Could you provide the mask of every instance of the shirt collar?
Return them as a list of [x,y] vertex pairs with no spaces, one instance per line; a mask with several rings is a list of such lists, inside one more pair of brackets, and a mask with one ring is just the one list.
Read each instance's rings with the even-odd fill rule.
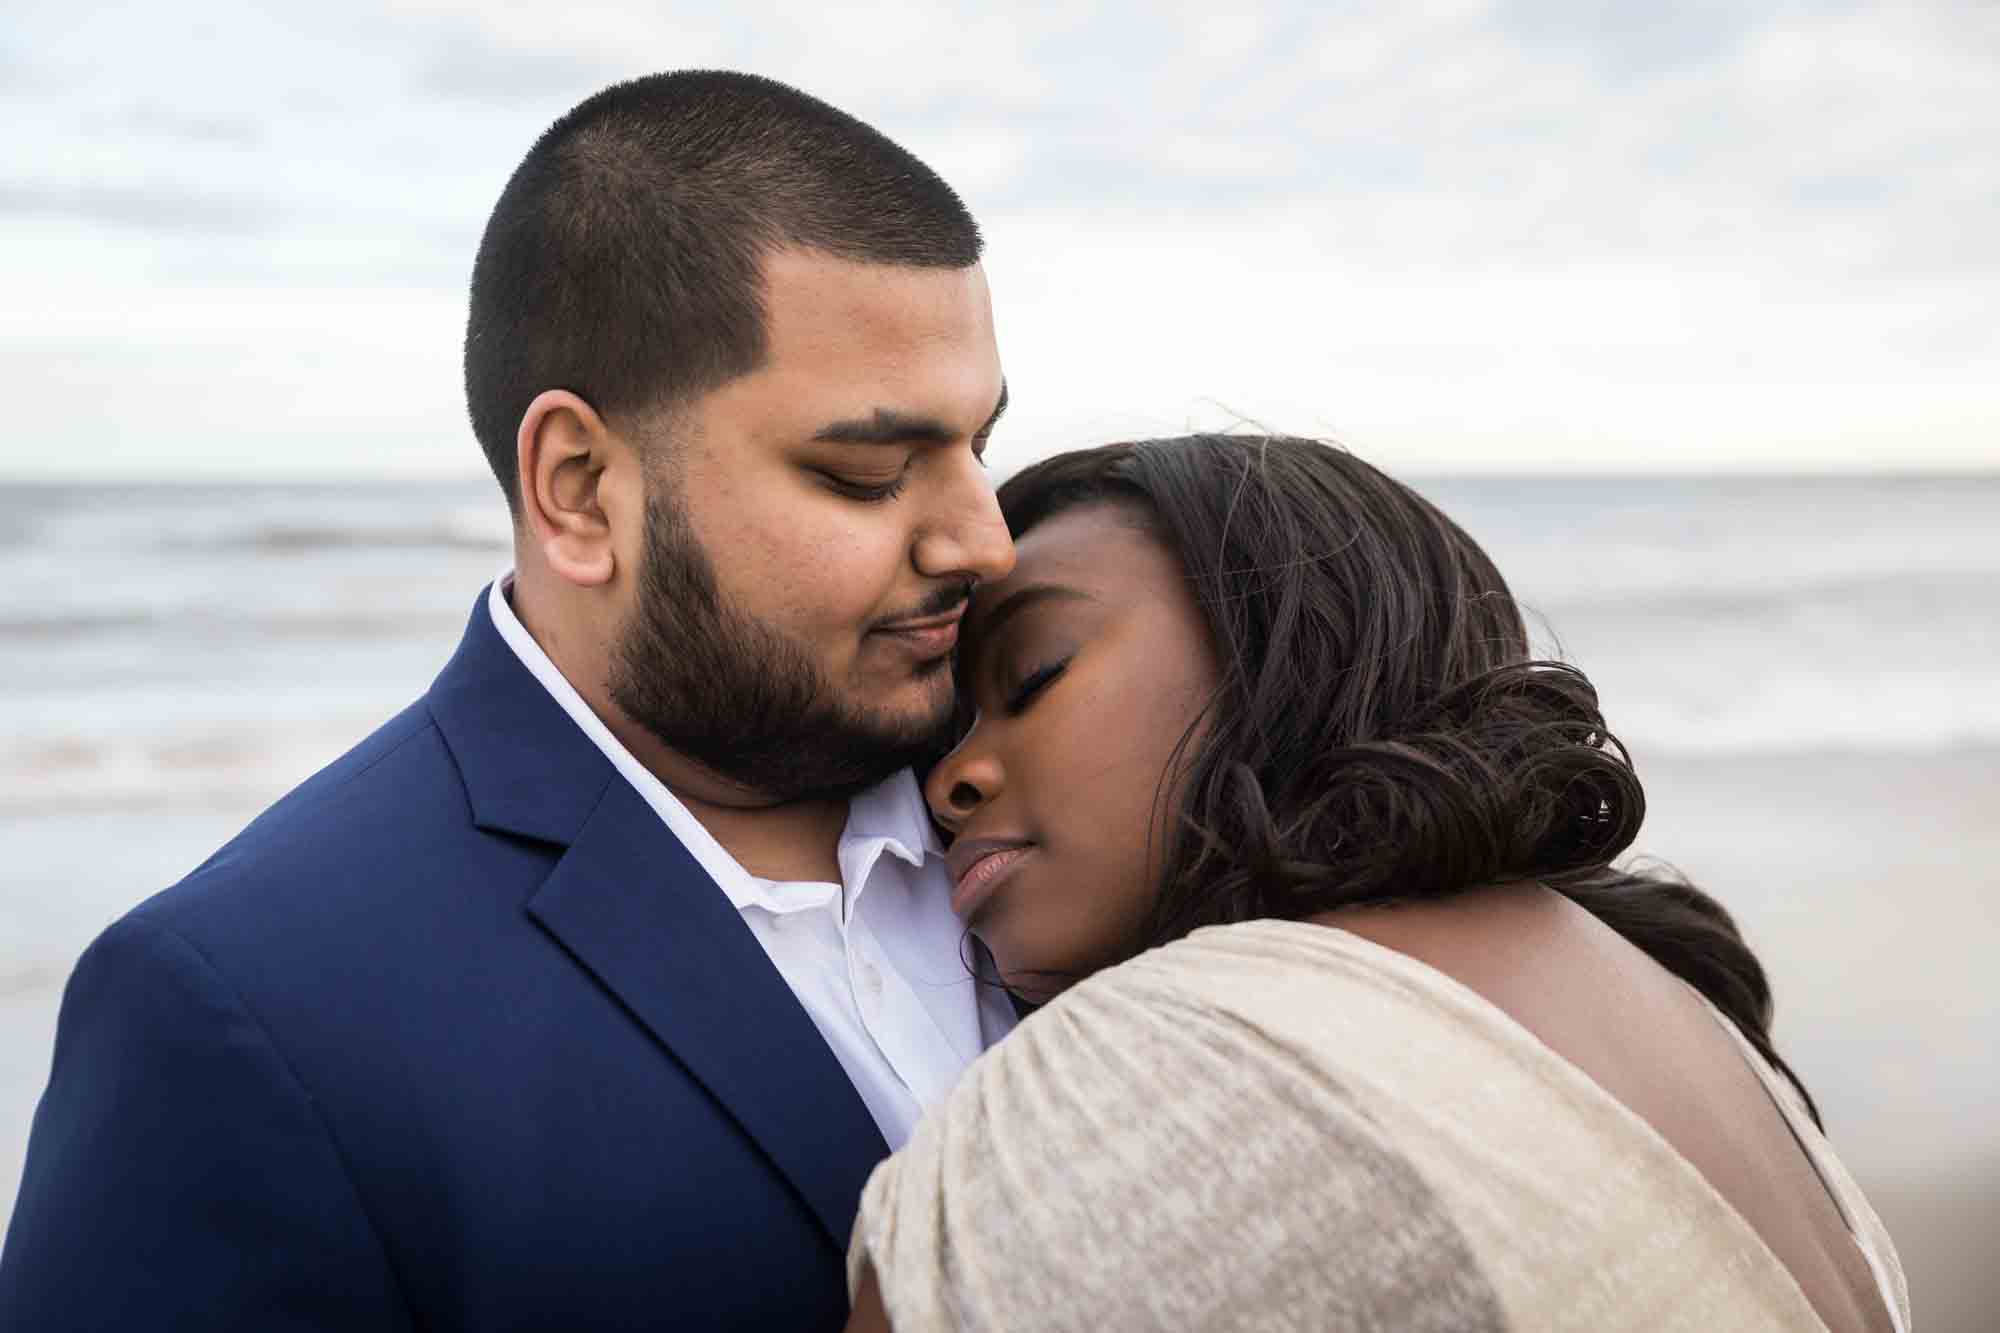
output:
[[942,856],[942,848],[930,822],[919,787],[912,772],[906,768],[850,798],[847,821],[838,845],[843,917],[851,916],[884,853],[920,870],[929,858]]
[[851,798],[844,840],[882,838],[886,848],[913,866],[921,866],[927,857],[942,857],[944,849],[913,771],[904,769]]
[[[785,886],[757,878],[744,869],[655,775],[629,753],[576,691],[514,614],[509,600],[514,574],[511,569],[493,581],[487,605],[496,629],[527,668],[663,820],[739,911],[754,906],[775,910],[794,910],[799,896],[782,894]],[[850,798],[848,816],[838,847],[845,896],[850,908],[884,850],[915,867],[943,854],[943,846],[930,819],[914,774],[905,768]]]

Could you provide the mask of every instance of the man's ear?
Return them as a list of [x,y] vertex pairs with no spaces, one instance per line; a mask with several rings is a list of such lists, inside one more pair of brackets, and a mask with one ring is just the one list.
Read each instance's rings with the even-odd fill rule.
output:
[[597,587],[609,582],[617,566],[605,481],[623,448],[591,405],[570,391],[551,389],[538,394],[524,413],[517,434],[517,473],[521,494],[521,518],[529,540],[539,549],[549,569],[578,587]]

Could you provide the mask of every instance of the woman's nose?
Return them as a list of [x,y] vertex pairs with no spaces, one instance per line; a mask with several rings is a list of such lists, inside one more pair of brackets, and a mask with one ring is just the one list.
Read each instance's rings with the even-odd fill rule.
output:
[[925,789],[926,799],[936,820],[948,830],[956,834],[966,820],[997,796],[1004,783],[998,759],[983,745],[976,724],[961,744],[934,767],[927,779]]

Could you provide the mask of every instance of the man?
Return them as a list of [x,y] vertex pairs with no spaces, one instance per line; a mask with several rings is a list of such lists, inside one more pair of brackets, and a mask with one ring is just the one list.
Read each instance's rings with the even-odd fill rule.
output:
[[515,571],[481,596],[459,651],[424,698],[266,813],[192,875],[108,929],[72,977],[0,1276],[0,1325],[10,1329],[837,1328],[845,1314],[842,1254],[865,1175],[1011,1016],[996,990],[972,979],[911,766],[945,740],[954,706],[949,653],[970,586],[1008,570],[1013,554],[978,455],[1005,399],[974,223],[942,180],[870,128],[789,88],[745,75],[680,72],[613,87],[575,108],[536,142],[493,210],[474,270],[465,360],[472,423],[515,514]]

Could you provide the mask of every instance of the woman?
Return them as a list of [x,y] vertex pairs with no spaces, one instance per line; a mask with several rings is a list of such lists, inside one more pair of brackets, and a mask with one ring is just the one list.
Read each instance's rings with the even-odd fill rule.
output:
[[935,815],[953,834],[954,904],[1017,995],[1044,1006],[984,1058],[869,1182],[851,1250],[858,1328],[1092,1329],[1907,1328],[1907,1295],[1889,1238],[1820,1135],[1809,1098],[1769,1044],[1770,995],[1760,968],[1723,909],[1693,887],[1609,868],[1640,826],[1643,795],[1580,673],[1531,659],[1521,617],[1498,573],[1466,534],[1413,493],[1337,449],[1292,438],[1200,437],[1104,447],[1052,459],[1013,478],[1000,493],[1020,554],[1010,577],[980,591],[968,617],[959,679],[978,720],[926,786]]

